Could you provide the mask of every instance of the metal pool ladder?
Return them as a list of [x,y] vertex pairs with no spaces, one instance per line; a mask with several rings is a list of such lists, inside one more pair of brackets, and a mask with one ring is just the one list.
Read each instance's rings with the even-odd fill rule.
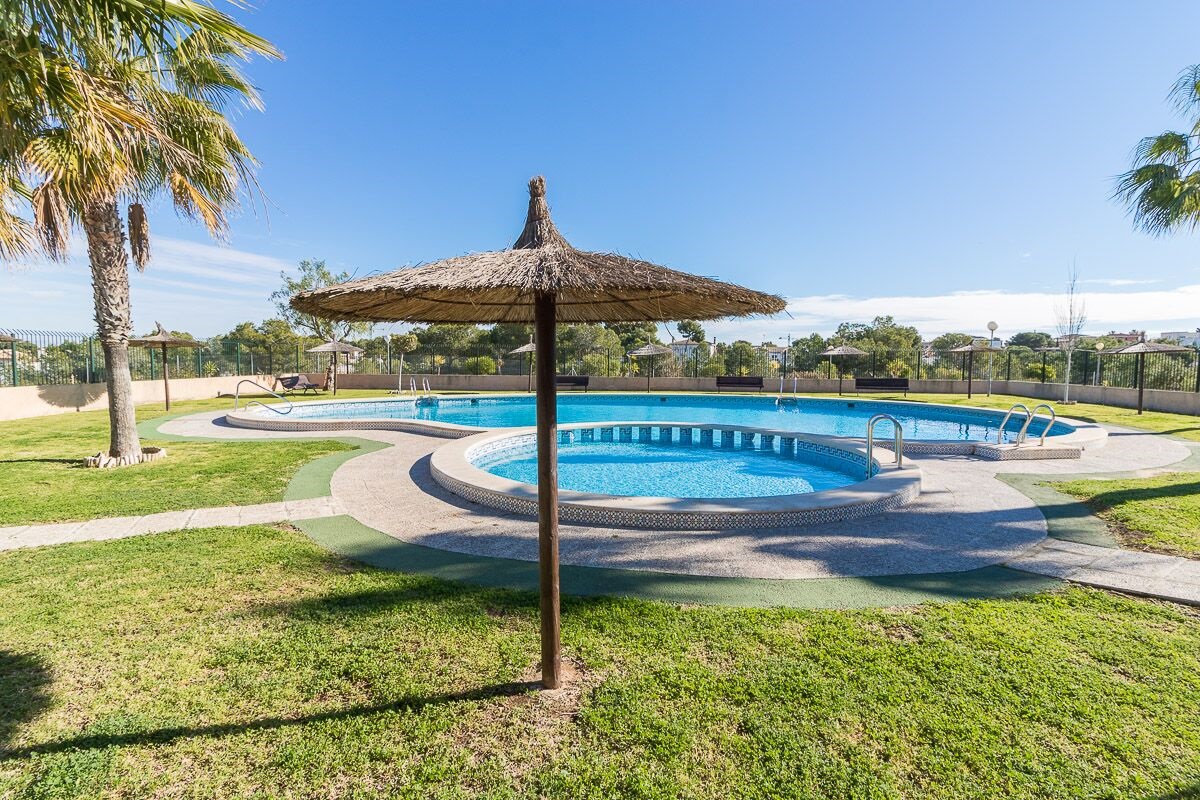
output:
[[1018,437],[1018,446],[1025,441],[1028,429],[1033,420],[1037,415],[1040,409],[1044,409],[1049,412],[1049,420],[1043,429],[1039,442],[1039,447],[1044,446],[1048,433],[1053,426],[1056,420],[1056,413],[1051,405],[1043,403],[1035,406],[1032,412],[1022,427]]
[[894,432],[894,449],[896,457],[896,469],[902,468],[903,462],[903,434],[901,425],[896,418],[888,414],[880,413],[870,418],[867,427],[866,477],[870,478],[872,474],[874,438],[874,430],[877,423],[883,421],[889,421],[893,424]]
[[291,412],[294,406],[293,402],[288,398],[275,392],[259,383],[251,379],[243,379],[236,384],[234,398],[235,400],[234,411],[239,410],[240,398],[240,390],[243,384],[250,384],[258,388],[264,392],[286,403],[286,410],[281,410],[274,406],[268,405],[257,400],[252,400],[247,402],[246,409],[255,404],[280,415],[285,415]]
[[1018,410],[1023,410],[1026,416],[1026,420],[1017,437],[1017,447],[1021,443],[1025,430],[1033,416],[1028,407],[1022,403],[1015,403],[1008,411],[1003,418],[998,431],[997,444],[1002,444],[1004,431],[1007,424],[1012,415]]

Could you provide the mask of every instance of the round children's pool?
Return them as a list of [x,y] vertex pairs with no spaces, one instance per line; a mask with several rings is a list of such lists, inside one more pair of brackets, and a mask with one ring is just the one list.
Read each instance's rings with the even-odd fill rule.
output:
[[[920,490],[920,471],[914,465],[894,466],[891,452],[881,451],[869,460],[863,443],[780,430],[679,422],[642,423],[621,421],[606,423],[577,423],[560,426],[558,437],[559,514],[565,523],[687,530],[782,527],[853,519],[897,508],[917,496]],[[431,474],[440,485],[469,500],[508,512],[536,516],[538,507],[536,432],[530,429],[484,433],[460,439],[435,450],[430,461]]]
[[[636,438],[640,428],[629,427],[629,441],[619,441],[621,430],[601,429],[599,438],[589,429],[587,438],[570,436],[558,445],[558,476],[561,489],[586,493],[646,497],[711,498],[756,497],[803,494],[847,486],[866,478],[865,461],[847,452],[832,453],[815,447],[789,445],[777,448],[773,441],[762,447],[762,436],[733,433],[728,437],[692,430],[684,441],[678,429],[667,429],[672,438],[664,441],[662,430],[651,428],[649,439]],[[526,484],[537,484],[536,442],[527,436],[474,458],[473,465],[488,473]]]

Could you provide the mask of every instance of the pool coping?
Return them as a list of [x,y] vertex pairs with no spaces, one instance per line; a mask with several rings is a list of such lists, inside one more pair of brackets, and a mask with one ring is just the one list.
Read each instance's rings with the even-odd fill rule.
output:
[[[559,514],[563,522],[643,529],[684,530],[720,530],[800,526],[857,519],[899,507],[920,495],[921,470],[911,463],[899,468],[883,468],[872,458],[876,471],[871,477],[845,487],[802,494],[736,498],[634,497],[559,490]],[[499,429],[456,440],[435,450],[429,463],[432,476],[439,485],[457,495],[490,508],[526,516],[538,516],[537,487],[486,472],[472,464],[471,453],[496,442],[536,434],[535,427]],[[841,451],[866,464],[866,447],[858,440],[747,426],[659,421],[649,424],[642,422],[619,421],[613,422],[572,423],[558,426],[559,435],[572,436],[576,431],[674,429],[748,433],[765,447],[778,437],[782,448],[788,440]]]
[[[1105,446],[1108,433],[1100,424],[1066,417],[1056,417],[1055,421],[1073,429],[1070,433],[1048,437],[1045,445],[1020,445],[941,439],[910,439],[904,441],[904,451],[915,454],[942,455],[972,455],[991,460],[1017,460],[1051,458],[1078,458],[1085,449]],[[254,429],[284,431],[390,430],[420,433],[454,439],[500,430],[512,432],[518,428],[488,428],[427,420],[384,418],[337,419],[291,418],[282,413],[270,417],[263,412],[240,410],[227,413],[225,419],[231,426]],[[429,395],[436,403],[445,400],[496,399],[533,396],[523,391],[471,394]],[[385,398],[364,398],[316,400],[305,405],[349,405],[389,401],[418,403],[422,398],[397,396]],[[874,404],[878,407],[903,405],[905,401],[801,396],[795,399],[820,403]],[[992,408],[922,402],[918,407],[973,412],[1002,417],[1005,412]],[[603,396],[650,397],[663,393],[613,392]],[[883,437],[877,443],[882,447],[891,447],[890,441]],[[864,439],[865,437],[830,437],[848,439]],[[773,395],[754,395],[766,399]],[[788,435],[797,435],[797,431],[788,431]]]

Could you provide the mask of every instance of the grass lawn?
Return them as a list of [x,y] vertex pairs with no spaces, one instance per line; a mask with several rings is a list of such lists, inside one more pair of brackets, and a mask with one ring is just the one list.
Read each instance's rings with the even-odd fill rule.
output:
[[[100,411],[0,422],[0,483],[6,500],[0,504],[0,526],[42,522],[73,521],[100,517],[134,515],[189,508],[260,503],[281,500],[288,481],[301,465],[319,456],[348,449],[348,445],[326,441],[280,442],[167,442],[167,459],[115,470],[86,469],[82,464],[82,458],[108,448],[108,413]],[[230,407],[228,399],[177,404],[177,412]],[[139,418],[150,418],[165,413],[161,405],[139,407]]]
[[564,599],[564,647],[583,671],[582,689],[556,695],[531,692],[521,682],[536,659],[536,597],[369,569],[333,556],[288,529],[260,526],[184,532],[0,553],[0,797],[556,797],[586,798],[873,797],[1189,797],[1200,791],[1200,615],[1180,608],[1077,588],[1014,599],[850,612],[689,608],[621,599]]
[[1115,480],[1083,480],[1050,483],[1054,488],[1084,501],[1091,510],[1109,522],[1122,542],[1130,546],[1200,559],[1200,472],[1164,474],[1156,477]]

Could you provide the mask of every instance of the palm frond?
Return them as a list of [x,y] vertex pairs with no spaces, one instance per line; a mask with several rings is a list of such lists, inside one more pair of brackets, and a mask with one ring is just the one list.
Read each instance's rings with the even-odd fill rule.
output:
[[139,272],[143,272],[150,261],[150,244],[148,220],[145,210],[141,203],[133,203],[129,205],[127,216],[131,254]]
[[70,220],[65,201],[57,184],[53,181],[46,181],[34,189],[32,199],[34,215],[34,226],[43,250],[50,259],[58,261],[64,261],[68,252],[70,229]]

